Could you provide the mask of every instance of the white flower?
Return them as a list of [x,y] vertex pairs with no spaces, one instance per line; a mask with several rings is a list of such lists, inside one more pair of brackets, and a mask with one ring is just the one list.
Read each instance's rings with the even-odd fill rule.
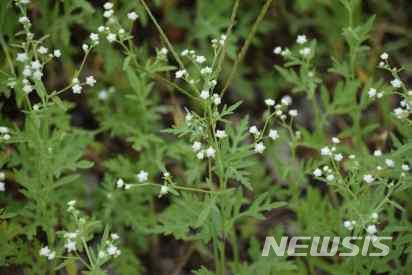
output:
[[216,134],[216,137],[221,139],[227,137],[227,135],[225,131],[223,130],[217,130],[215,136]]
[[120,238],[118,234],[114,233],[113,233],[110,235],[112,240],[116,240]]
[[289,110],[289,115],[292,117],[296,117],[298,115],[298,111],[296,109],[293,109]]
[[209,98],[209,91],[207,90],[202,90],[200,94],[200,97],[205,100]]
[[380,57],[382,60],[386,60],[390,57],[389,56],[386,52],[383,52],[380,56]]
[[50,250],[48,247],[49,246],[44,246],[46,247],[42,247],[39,251],[40,256],[44,256],[48,258],[50,260],[54,259],[55,257],[55,252]]
[[221,97],[217,94],[216,93],[212,95],[212,99],[214,104],[216,105],[220,105],[221,103]]
[[64,246],[66,249],[69,254],[72,251],[76,251],[76,245],[75,241],[69,240],[68,240],[66,244]]
[[277,130],[271,129],[269,132],[269,137],[273,140],[275,140],[279,138],[279,135]]
[[282,50],[283,49],[279,46],[275,48],[274,47],[273,53],[278,55],[281,54]]
[[372,224],[373,225],[368,225],[366,229],[366,231],[369,235],[373,235],[378,232],[377,231],[376,225]]
[[193,119],[193,115],[191,113],[187,113],[185,117],[185,121],[188,122],[189,122]]
[[349,154],[349,159],[355,159],[357,157],[355,155],[351,154],[350,156]]
[[67,203],[68,206],[72,206],[72,207],[76,204],[76,200],[71,200],[68,202]]
[[110,244],[107,249],[108,250],[106,250],[109,255],[114,256],[112,255],[116,256],[120,255],[120,251],[117,247],[112,244]]
[[296,41],[298,44],[303,44],[307,42],[307,40],[306,35],[298,35]]
[[104,101],[105,100],[109,99],[108,98],[108,94],[107,90],[101,90],[100,92],[99,90],[98,97],[99,99]]
[[265,100],[265,104],[268,106],[274,106],[275,105],[275,101],[273,99],[269,98]]
[[368,92],[369,97],[371,98],[375,97],[377,93],[376,89],[372,88],[370,88]]
[[109,10],[113,8],[113,3],[109,2],[106,2],[103,7],[105,8],[103,9]]
[[378,149],[374,151],[374,156],[378,157],[381,156],[382,156],[382,154],[381,150]]
[[364,175],[363,179],[366,183],[370,184],[371,183],[375,180],[373,176],[369,174],[365,175]]
[[331,151],[329,147],[322,147],[320,151],[321,155],[326,156],[331,155]]
[[347,221],[344,221],[343,225],[346,229],[351,230],[353,229],[353,225],[352,221],[345,220]]
[[5,180],[6,176],[4,172],[0,172],[0,181],[1,181]]
[[378,214],[375,212],[371,214],[371,218],[376,221],[377,219],[378,221]]
[[83,44],[82,47],[83,51],[85,51],[85,52],[89,50],[89,48],[88,44]]
[[26,77],[27,77],[31,76],[32,72],[29,66],[26,65],[23,71],[23,75]]
[[332,174],[328,174],[330,175],[327,175],[326,179],[329,181],[333,181],[335,178],[336,177]]
[[215,152],[216,152],[214,148],[212,147],[210,147],[206,149],[206,156],[209,158],[214,158],[215,156]]
[[25,62],[28,58],[27,54],[25,53],[18,53],[16,59],[17,61],[21,62]]
[[106,255],[107,254],[103,251],[99,251],[98,253],[98,257],[100,258],[104,258]]
[[132,11],[134,12],[127,13],[129,14],[127,16],[129,20],[134,21],[139,17],[136,12]]
[[259,133],[259,131],[257,127],[257,126],[254,125],[249,128],[249,133],[256,135],[260,134]]
[[212,73],[212,68],[211,68],[207,66],[207,67],[202,68],[200,71],[201,74],[204,75]]
[[207,59],[203,56],[196,56],[195,61],[199,64],[201,64],[205,62],[206,60]]
[[186,49],[181,52],[181,56],[187,56],[189,53],[189,51],[190,50]]
[[175,77],[179,79],[180,78],[184,77],[187,73],[186,70],[182,69],[184,70],[180,70],[176,71],[175,76]]
[[111,43],[115,41],[116,39],[116,34],[112,33],[109,33],[106,38],[107,38],[107,40]]
[[119,178],[116,182],[117,189],[118,187],[119,189],[123,187],[125,183],[123,182],[125,181],[121,178]]
[[82,88],[79,84],[75,84],[72,88],[72,92],[75,94],[81,94]]
[[59,49],[55,49],[53,52],[53,56],[57,58],[61,57],[61,51]]
[[386,159],[385,162],[388,167],[394,167],[395,166],[395,162],[394,161],[390,159]]
[[41,79],[43,75],[42,71],[38,70],[36,70],[33,74],[33,78],[36,80],[41,80]]
[[342,154],[336,154],[334,157],[334,159],[338,162],[340,162],[343,158]]
[[95,85],[96,81],[93,76],[88,76],[86,79],[86,84],[92,87]]
[[8,140],[12,137],[8,134],[5,134],[3,137],[4,140]]
[[196,156],[199,160],[203,160],[204,158],[204,150],[199,151],[196,155]]
[[21,17],[20,17],[18,21],[20,21],[18,22],[22,24],[26,24],[30,23],[30,21],[28,17],[24,16],[23,16]]
[[340,139],[336,137],[332,137],[332,142],[335,144],[339,144],[340,143]]
[[0,192],[5,192],[6,188],[5,187],[5,183],[0,181]]
[[23,90],[26,94],[28,94],[33,91],[33,86],[31,85],[24,85]]
[[404,163],[401,167],[403,171],[409,171],[410,169],[409,165],[405,164]]
[[37,60],[36,60],[32,62],[31,63],[31,67],[33,70],[37,70],[42,68],[42,67],[41,63]]
[[264,144],[262,143],[264,142],[262,142],[255,144],[254,152],[255,151],[257,153],[263,153],[266,148]]
[[201,150],[202,144],[200,142],[196,141],[195,141],[192,146],[192,148],[194,152],[199,152],[197,151]]
[[168,186],[164,185],[162,185],[160,190],[159,195],[160,197],[167,194],[169,191],[170,190]]
[[99,31],[97,32],[102,32],[106,29],[105,28],[104,26],[99,26],[97,30]]
[[287,106],[291,104],[292,102],[292,98],[290,96],[286,95],[287,96],[282,97],[281,102],[283,105]]
[[396,88],[400,88],[402,84],[402,81],[401,83],[400,79],[397,78],[395,79],[390,82],[393,87]]
[[47,54],[48,52],[48,48],[44,47],[45,46],[41,46],[38,48],[38,52],[41,54]]
[[139,182],[144,182],[148,180],[148,173],[146,171],[142,170],[136,175],[136,176]]
[[322,171],[318,168],[316,168],[313,173],[314,176],[318,177],[322,176]]
[[303,56],[306,57],[310,55],[311,51],[312,50],[308,47],[306,47],[302,49],[298,52]]

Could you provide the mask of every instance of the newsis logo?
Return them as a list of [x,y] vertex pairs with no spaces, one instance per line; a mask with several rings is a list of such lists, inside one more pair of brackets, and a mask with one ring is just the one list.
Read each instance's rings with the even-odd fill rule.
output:
[[[358,237],[350,236],[342,238],[337,236],[332,237],[328,236],[321,237],[317,236],[312,237],[306,236],[295,236],[290,238],[289,243],[288,241],[289,237],[285,236],[282,237],[279,243],[271,236],[267,236],[265,242],[262,252],[262,256],[269,256],[271,248],[276,255],[277,256],[307,256],[308,254],[311,256],[333,256],[338,255],[342,257],[352,257],[360,254],[363,256],[382,257],[389,254],[390,248],[384,241],[392,240],[392,237],[374,236]],[[354,243],[362,243],[360,246]]]

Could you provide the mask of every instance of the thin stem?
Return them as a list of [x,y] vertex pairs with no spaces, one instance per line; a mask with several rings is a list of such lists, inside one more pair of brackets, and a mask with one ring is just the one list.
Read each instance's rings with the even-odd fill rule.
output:
[[237,58],[230,74],[221,93],[222,97],[228,88],[237,70],[237,68],[239,64],[243,59],[249,47],[251,42],[255,35],[258,27],[260,23],[263,19],[267,12],[272,2],[272,0],[267,0],[261,10],[256,20],[253,25],[251,30],[248,35],[247,39],[242,47],[240,52]]

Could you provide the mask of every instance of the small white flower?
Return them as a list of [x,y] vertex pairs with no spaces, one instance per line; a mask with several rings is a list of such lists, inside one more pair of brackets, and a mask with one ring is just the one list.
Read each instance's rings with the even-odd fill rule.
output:
[[23,75],[26,77],[28,77],[32,75],[32,72],[29,66],[26,65],[23,71]]
[[329,181],[333,181],[335,178],[336,177],[332,174],[328,174],[330,175],[327,175],[326,179]]
[[116,240],[120,238],[118,234],[114,233],[113,233],[110,235],[112,240]]
[[0,172],[0,181],[1,181],[5,180],[6,176],[4,172]]
[[18,22],[22,24],[26,24],[30,23],[30,21],[28,17],[24,16],[23,16],[21,17],[20,17],[18,21],[20,21]]
[[38,70],[36,70],[33,74],[33,78],[36,80],[41,80],[41,79],[43,75],[42,71]]
[[195,141],[192,146],[192,148],[194,152],[198,152],[200,149],[201,151],[202,145],[200,142],[196,141]]
[[109,95],[108,94],[107,90],[101,90],[100,92],[99,90],[98,97],[99,99],[104,101],[107,100]]
[[5,192],[6,188],[5,187],[5,183],[0,181],[0,192]]
[[287,106],[291,104],[292,102],[292,98],[290,96],[286,95],[287,96],[282,97],[281,102],[283,105]]
[[129,20],[134,21],[139,17],[137,13],[133,11],[134,12],[129,12],[127,16]]
[[298,52],[303,56],[306,57],[310,55],[311,51],[312,50],[308,47],[306,47],[302,49]]
[[340,139],[336,137],[332,137],[332,142],[335,144],[339,144],[340,143]]
[[189,53],[189,51],[190,50],[186,49],[181,52],[181,56],[187,56]]
[[275,101],[273,99],[269,98],[265,100],[265,104],[268,106],[274,106],[275,105]]
[[72,88],[72,92],[75,94],[81,94],[82,88],[79,84],[75,84]]
[[255,151],[257,153],[261,153],[259,154],[263,153],[266,148],[264,144],[262,143],[264,142],[262,142],[255,144],[254,152]]
[[109,10],[113,8],[113,3],[109,2],[106,2],[103,7],[105,8],[103,9]]
[[409,165],[405,164],[404,163],[401,167],[403,171],[409,171],[410,169]]
[[89,49],[89,48],[88,44],[83,44],[82,47],[83,51],[87,52]]
[[204,150],[199,151],[196,155],[196,156],[199,160],[203,160],[204,158]]
[[322,175],[322,171],[318,168],[317,168],[313,171],[313,175],[317,177],[323,176]]
[[76,251],[76,243],[74,241],[70,240],[64,245],[64,246],[68,253],[73,252],[71,251]]
[[356,156],[352,154],[350,156],[349,154],[349,159],[353,160],[354,158],[355,160]]
[[117,247],[112,244],[110,244],[106,251],[107,251],[108,254],[112,256],[115,255],[119,254],[120,251],[119,251]]
[[373,176],[369,174],[365,175],[364,175],[363,179],[366,183],[370,184],[371,183],[375,180]]
[[38,48],[38,52],[41,54],[47,54],[48,52],[48,48],[44,47],[45,46],[41,46]]
[[96,42],[94,43],[98,42],[99,38],[99,35],[95,33],[91,33],[90,35],[90,39],[94,42]]
[[326,156],[331,155],[331,149],[328,147],[322,147],[320,151],[321,155]]
[[369,235],[373,235],[378,232],[377,231],[376,225],[372,224],[373,225],[368,225],[366,229],[366,231]]
[[371,219],[376,220],[374,221],[378,220],[378,214],[375,212],[371,214]]
[[402,84],[402,81],[401,83],[400,79],[397,78],[395,79],[390,82],[393,87],[396,88],[400,88]]
[[200,71],[201,74],[204,75],[212,73],[212,68],[211,68],[207,66],[207,67],[202,68]]
[[213,94],[212,99],[214,104],[216,105],[220,105],[221,103],[221,98],[218,94],[214,93],[216,94]]
[[72,207],[76,204],[76,200],[69,200],[71,201],[67,202],[67,205]]
[[142,170],[137,174],[137,178],[139,182],[144,182],[148,180],[148,173],[146,171]]
[[381,156],[382,156],[382,154],[381,150],[378,149],[374,151],[374,156],[378,157]]
[[203,56],[197,56],[195,60],[197,62],[195,63],[201,64],[205,62],[206,60],[207,59]]
[[116,39],[116,34],[112,33],[109,33],[106,38],[107,38],[107,40],[111,43],[115,41]]
[[254,125],[249,128],[249,133],[256,135],[260,134],[259,133],[259,131],[257,127],[257,126]]
[[33,61],[31,64],[31,68],[34,70],[38,70],[42,68],[42,67],[41,63],[37,60]]
[[61,57],[61,51],[59,49],[55,49],[53,52],[53,56],[57,58]]
[[24,85],[23,90],[26,94],[28,94],[33,91],[33,86],[31,85]]
[[346,220],[345,222],[344,220],[343,226],[348,230],[353,230],[353,225],[352,221],[350,221]]
[[217,130],[215,135],[216,135],[217,138],[222,139],[226,137],[227,137],[227,135],[225,131],[223,130]]
[[272,129],[269,131],[269,135],[268,136],[273,140],[275,140],[279,138],[279,135],[277,130]]
[[334,157],[334,159],[338,162],[340,162],[343,158],[342,154],[336,154]]
[[193,115],[191,113],[187,113],[185,117],[185,121],[188,122],[189,122],[193,119]]
[[186,70],[182,69],[184,70],[180,70],[176,71],[175,76],[177,79],[184,77],[186,74],[187,76],[187,74]]
[[209,158],[214,158],[215,156],[215,152],[216,152],[214,148],[212,147],[210,147],[206,149],[206,156]]
[[164,185],[162,185],[160,190],[159,195],[160,197],[167,194],[169,191],[170,190],[168,186]]
[[21,62],[25,62],[28,58],[27,54],[25,53],[18,53],[16,59],[17,61]]
[[307,42],[307,40],[306,35],[298,35],[296,41],[298,44],[303,44]]
[[377,95],[377,98],[382,98],[384,94],[383,92],[379,92]]
[[4,140],[8,140],[12,137],[8,134],[5,134],[3,137]]
[[98,253],[98,257],[101,258],[102,258],[106,257],[106,253],[103,251],[99,251]]
[[119,178],[116,182],[116,187],[120,189],[121,188],[125,185],[124,180],[121,178]]
[[293,109],[289,110],[289,115],[292,117],[296,117],[298,115],[298,111],[296,109]]
[[92,87],[95,85],[96,81],[94,77],[92,76],[88,76],[86,79],[86,84]]
[[390,57],[389,56],[386,52],[383,52],[380,56],[380,57],[382,60],[386,60]]
[[105,28],[104,26],[99,26],[97,30],[99,31],[97,32],[102,32],[106,29]]
[[283,49],[279,46],[275,48],[274,47],[273,53],[278,55],[281,54],[282,50]]
[[391,159],[386,159],[385,162],[388,167],[394,167],[395,166],[395,162]]
[[205,100],[209,98],[209,91],[207,90],[202,90],[200,94],[200,97]]
[[375,97],[377,93],[376,89],[372,88],[370,88],[368,92],[369,97],[371,98]]

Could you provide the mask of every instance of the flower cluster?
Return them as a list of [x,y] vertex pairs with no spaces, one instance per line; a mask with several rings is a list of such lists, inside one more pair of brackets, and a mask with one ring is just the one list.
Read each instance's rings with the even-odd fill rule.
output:
[[10,135],[10,129],[8,127],[4,126],[0,126],[0,140],[10,140],[11,136]]

